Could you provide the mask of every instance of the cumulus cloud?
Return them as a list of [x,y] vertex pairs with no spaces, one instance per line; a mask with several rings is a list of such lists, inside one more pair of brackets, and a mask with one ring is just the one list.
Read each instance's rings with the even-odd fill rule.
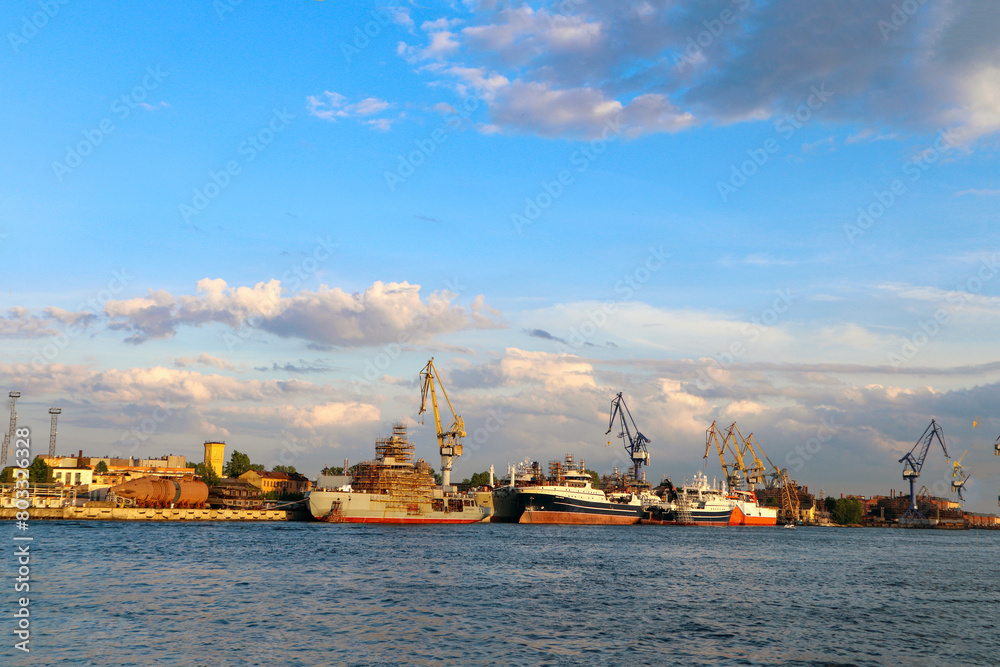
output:
[[500,313],[488,306],[481,295],[467,308],[453,305],[454,294],[447,291],[432,292],[424,299],[420,298],[420,285],[378,281],[361,293],[348,293],[338,288],[321,287],[315,291],[303,291],[287,296],[277,279],[250,287],[229,287],[223,279],[205,279],[197,282],[198,294],[176,296],[162,290],[150,292],[147,296],[123,300],[110,300],[105,305],[105,313],[111,320],[110,328],[130,332],[127,342],[140,343],[150,339],[173,337],[180,326],[195,326],[218,323],[235,329],[245,325],[283,337],[303,339],[319,345],[367,346],[397,341],[403,338],[410,342],[425,342],[435,335],[470,328],[488,328],[500,326]]
[[194,366],[219,368],[221,370],[235,370],[236,368],[233,364],[220,357],[202,353],[197,358],[185,357],[180,357],[174,360],[174,366],[177,368],[186,368]]
[[556,1],[539,6],[474,3],[460,27],[448,22],[424,22],[417,45],[401,44],[399,52],[428,73],[455,75],[458,68],[487,71],[510,82],[503,90],[477,89],[491,116],[485,125],[507,132],[531,132],[546,136],[586,136],[611,113],[622,113],[635,134],[679,131],[698,122],[729,123],[780,118],[804,104],[814,86],[824,86],[833,94],[819,112],[825,119],[887,129],[876,136],[870,129],[853,134],[851,142],[893,138],[899,130],[932,132],[947,125],[963,143],[1000,130],[1000,44],[994,38],[1000,28],[1000,4],[968,1],[918,4],[909,12],[891,0],[827,0],[789,5],[738,0],[708,0],[684,3],[573,3],[569,9]]
[[325,91],[320,95],[313,95],[307,96],[306,103],[307,111],[311,116],[332,122],[342,119],[357,117],[362,118],[364,123],[373,128],[382,131],[387,131],[394,120],[389,118],[371,118],[393,107],[393,103],[374,97],[369,97],[350,104],[344,95],[330,91]]
[[77,327],[84,328],[93,324],[97,318],[95,314],[88,311],[74,312],[54,307],[45,308],[42,315],[32,314],[29,310],[23,307],[15,307],[8,310],[7,315],[0,315],[0,337],[22,337],[26,338],[52,335],[67,327]]

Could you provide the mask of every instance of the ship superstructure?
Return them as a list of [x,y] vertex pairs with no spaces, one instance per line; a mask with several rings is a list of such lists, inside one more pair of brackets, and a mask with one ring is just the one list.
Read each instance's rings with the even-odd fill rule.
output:
[[337,489],[319,489],[310,492],[307,498],[309,509],[314,518],[329,522],[376,523],[471,523],[485,520],[489,515],[489,510],[478,506],[473,498],[463,494],[447,493],[435,485],[432,469],[423,459],[413,460],[414,446],[408,442],[406,424],[398,423],[393,426],[392,436],[375,441],[376,456],[374,460],[361,463],[354,467],[351,484]]

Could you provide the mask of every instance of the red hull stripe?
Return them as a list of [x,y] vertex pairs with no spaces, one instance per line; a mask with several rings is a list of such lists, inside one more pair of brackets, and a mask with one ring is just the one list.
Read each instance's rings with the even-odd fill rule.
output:
[[525,510],[520,519],[519,523],[526,524],[560,524],[565,525],[569,524],[584,525],[632,525],[639,523],[640,517],[636,516],[621,516],[594,514],[575,512],[561,512],[547,511]]
[[469,524],[478,522],[482,519],[469,518],[451,519],[408,517],[349,517],[345,516],[335,521],[327,521],[331,523],[366,523],[389,524]]

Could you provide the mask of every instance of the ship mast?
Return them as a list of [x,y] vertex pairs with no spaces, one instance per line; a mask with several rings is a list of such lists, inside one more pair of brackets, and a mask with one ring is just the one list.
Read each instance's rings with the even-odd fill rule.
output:
[[[421,406],[418,414],[423,414],[426,409],[428,395],[430,396],[441,459],[442,483],[442,491],[450,491],[450,475],[454,461],[462,455],[463,448],[461,440],[466,434],[462,417],[456,414],[452,406],[434,365],[432,357],[420,374],[421,382]],[[453,418],[447,429],[443,429],[435,389],[435,383],[439,386]]]

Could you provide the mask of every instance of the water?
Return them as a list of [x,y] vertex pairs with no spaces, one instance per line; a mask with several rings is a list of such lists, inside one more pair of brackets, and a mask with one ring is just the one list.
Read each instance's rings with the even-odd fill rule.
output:
[[[249,665],[491,664],[912,665],[1000,665],[1000,532],[854,529],[534,526],[497,525],[397,527],[295,523],[202,523],[32,522],[31,654],[13,651],[13,584],[7,585],[0,631],[6,642],[0,664]],[[12,583],[15,558],[5,554],[3,571]],[[13,527],[3,540],[12,545]]]

